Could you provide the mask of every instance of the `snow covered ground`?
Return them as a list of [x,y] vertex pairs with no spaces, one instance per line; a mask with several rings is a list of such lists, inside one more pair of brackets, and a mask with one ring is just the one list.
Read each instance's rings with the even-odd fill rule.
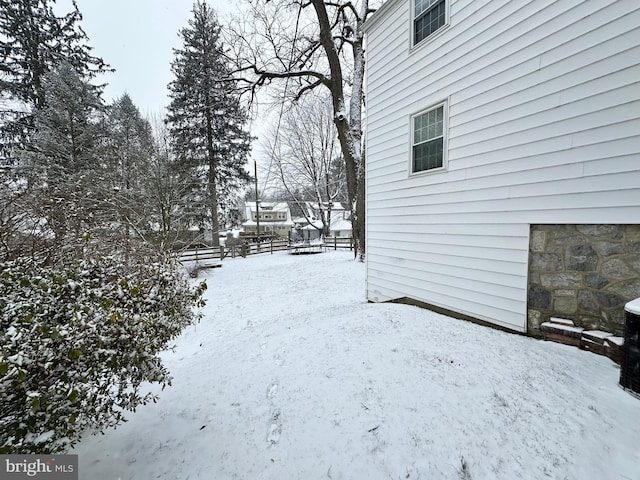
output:
[[184,331],[174,352],[163,355],[174,378],[173,385],[161,392],[159,403],[140,407],[123,426],[99,436],[86,436],[73,452],[79,455],[80,479],[279,479],[607,479],[640,479],[640,401],[618,388],[619,368],[608,359],[567,346],[539,341],[482,327],[410,306],[366,303],[364,292],[364,267],[344,251],[307,256],[294,256],[281,252],[223,261],[223,267],[207,272],[208,301],[203,322]]

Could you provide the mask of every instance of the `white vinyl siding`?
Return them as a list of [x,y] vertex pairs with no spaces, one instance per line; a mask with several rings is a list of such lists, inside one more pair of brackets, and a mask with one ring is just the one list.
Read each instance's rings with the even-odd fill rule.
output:
[[[575,223],[640,223],[640,2],[629,0],[451,0],[447,30],[412,51],[413,3],[409,0],[389,0],[367,26],[367,288],[369,300],[382,301],[406,296],[520,331],[526,330],[527,268],[530,224]],[[437,103],[447,97],[446,170],[437,175],[411,175],[412,140],[407,119]]]

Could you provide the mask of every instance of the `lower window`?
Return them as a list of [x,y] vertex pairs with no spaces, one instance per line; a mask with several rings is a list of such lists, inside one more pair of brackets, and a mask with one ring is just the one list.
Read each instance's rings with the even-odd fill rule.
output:
[[426,111],[416,115],[412,119],[412,173],[441,168],[444,166],[444,157],[445,105],[441,104]]

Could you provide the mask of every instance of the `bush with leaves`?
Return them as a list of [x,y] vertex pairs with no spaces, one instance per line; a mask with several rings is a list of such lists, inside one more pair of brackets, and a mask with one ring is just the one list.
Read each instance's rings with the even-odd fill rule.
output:
[[101,430],[121,424],[125,411],[134,411],[138,405],[157,400],[155,394],[143,392],[145,382],[159,383],[163,388],[172,381],[158,354],[188,325],[199,320],[196,308],[203,306],[202,294],[207,284],[192,286],[170,261],[129,264],[114,256],[81,259],[61,267],[46,267],[24,259],[0,264],[0,412],[0,453],[41,453],[62,452],[77,442],[85,430]]

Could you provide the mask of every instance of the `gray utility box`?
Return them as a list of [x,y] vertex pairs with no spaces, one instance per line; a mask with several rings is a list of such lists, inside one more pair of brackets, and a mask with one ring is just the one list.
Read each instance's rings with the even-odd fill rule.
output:
[[621,368],[620,385],[630,392],[640,396],[640,297],[630,302],[625,305],[625,332]]

